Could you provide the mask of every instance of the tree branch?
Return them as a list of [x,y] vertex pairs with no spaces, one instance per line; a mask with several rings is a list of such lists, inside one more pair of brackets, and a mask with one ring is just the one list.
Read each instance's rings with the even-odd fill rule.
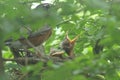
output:
[[43,59],[32,57],[22,57],[24,58],[18,57],[20,58],[8,59],[2,59],[5,61],[16,61],[25,62],[27,60],[29,62],[37,62],[41,61],[42,62],[46,62],[47,60],[48,59]]

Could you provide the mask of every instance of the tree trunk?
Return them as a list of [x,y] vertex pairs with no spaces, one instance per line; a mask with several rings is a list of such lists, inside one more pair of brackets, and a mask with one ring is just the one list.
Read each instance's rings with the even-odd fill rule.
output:
[[1,78],[4,74],[4,66],[2,56],[2,47],[0,45],[0,76]]

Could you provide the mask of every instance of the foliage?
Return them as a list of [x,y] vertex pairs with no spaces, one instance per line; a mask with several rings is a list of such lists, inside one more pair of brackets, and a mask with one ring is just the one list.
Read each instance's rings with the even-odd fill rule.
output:
[[[13,58],[13,56],[9,50],[8,47],[4,46],[4,41],[12,36],[15,40],[19,38],[20,36],[24,36],[24,38],[27,34],[27,30],[23,27],[29,27],[34,31],[35,31],[47,24],[48,25],[49,25],[53,28],[53,32],[51,37],[44,43],[46,51],[46,54],[49,54],[49,50],[51,46],[58,47],[60,43],[64,38],[66,32],[69,31],[69,35],[71,39],[72,38],[77,35],[80,34],[80,36],[76,43],[75,48],[74,46],[74,51],[77,57],[73,60],[58,64],[54,64],[51,60],[47,63],[47,67],[46,69],[42,71],[42,66],[45,64],[39,63],[34,65],[21,67],[16,64],[17,63],[11,62],[5,62],[5,71],[6,75],[16,77],[12,72],[13,69],[22,71],[25,75],[26,74],[30,72],[31,74],[28,78],[32,80],[45,80],[119,80],[120,76],[120,60],[119,62],[120,54],[120,40],[119,36],[120,32],[120,17],[119,13],[120,7],[120,1],[118,0],[54,0],[53,3],[49,4],[50,5],[46,7],[40,6],[40,5],[33,9],[30,7],[34,5],[33,4],[33,3],[37,3],[41,4],[43,2],[39,0],[0,0],[0,34],[1,38],[0,39],[0,43],[2,47],[3,53],[2,53],[4,58]],[[103,49],[99,54],[95,54],[93,50],[97,40],[99,40],[100,38],[100,42],[99,44],[103,46]],[[24,76],[23,74],[19,79]]]

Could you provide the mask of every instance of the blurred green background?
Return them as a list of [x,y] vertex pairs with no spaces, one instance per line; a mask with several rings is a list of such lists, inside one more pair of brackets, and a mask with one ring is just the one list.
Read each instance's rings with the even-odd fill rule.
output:
[[[51,62],[52,61],[48,62],[48,64],[49,68],[46,70],[40,73],[40,78],[36,77],[41,69],[43,64],[42,63],[34,64],[36,65],[22,67],[14,62],[4,62],[4,66],[3,67],[2,60],[1,58],[0,61],[0,68],[4,69],[6,77],[1,78],[1,80],[7,80],[6,78],[8,78],[8,80],[15,80],[16,76],[12,73],[12,69],[18,69],[18,68],[24,73],[28,72],[33,71],[33,73],[29,80],[120,80],[120,25],[120,1],[118,0],[51,0],[48,4],[48,0],[46,0],[47,2],[43,0],[0,0],[0,54],[0,58],[4,57],[5,58],[13,58],[13,56],[10,51],[9,48],[4,45],[4,41],[9,38],[12,37],[16,40],[17,39],[21,36],[27,36],[27,31],[23,28],[25,27],[29,27],[34,31],[38,30],[39,29],[45,25],[49,25],[53,28],[53,32],[51,37],[44,43],[46,54],[49,54],[49,51],[52,46],[57,47],[64,38],[66,31],[69,31],[69,34],[70,38],[74,38],[76,35],[80,34],[80,36],[76,43],[75,47],[74,48],[75,55],[78,56],[72,61],[68,61],[64,63],[61,65],[56,65]],[[100,40],[97,47],[96,45],[98,40]],[[100,49],[101,44],[103,46],[101,50]],[[16,80],[20,80],[20,78],[19,78]]]

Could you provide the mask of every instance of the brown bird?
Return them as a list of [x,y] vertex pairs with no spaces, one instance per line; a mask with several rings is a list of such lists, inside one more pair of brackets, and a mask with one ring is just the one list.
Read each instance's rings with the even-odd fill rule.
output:
[[65,51],[69,57],[73,58],[74,56],[73,48],[74,48],[75,43],[79,36],[79,35],[74,38],[71,40],[68,35],[68,33],[67,31],[65,39],[63,40],[62,45],[61,45],[63,50],[65,50]]
[[34,48],[41,45],[41,44],[49,38],[52,33],[52,28],[51,28],[47,26],[43,28],[39,31],[31,33],[27,38],[20,38],[14,41],[15,40],[9,39],[11,40],[6,40],[5,43],[8,47],[9,45],[9,47],[14,55],[16,57],[20,57],[20,54],[18,53],[21,53],[21,50],[25,50],[23,51],[27,53],[29,48]]
[[13,41],[14,40],[8,41],[9,40],[5,41],[5,44],[11,47],[18,48],[18,49],[22,49],[27,48],[28,49],[33,47],[34,45],[35,47],[40,45],[49,38],[52,33],[52,29],[49,27],[45,27],[43,28],[39,31],[31,33],[27,38],[21,38],[17,39],[19,40]]
[[[50,27],[46,27],[41,29],[40,31],[34,32],[34,33],[30,34],[26,40],[25,38],[22,38],[18,40],[28,48],[30,48],[33,47],[29,43],[30,42],[31,44],[35,46],[38,46],[40,45],[49,38],[52,32],[52,29]],[[29,42],[28,41],[29,41]]]

